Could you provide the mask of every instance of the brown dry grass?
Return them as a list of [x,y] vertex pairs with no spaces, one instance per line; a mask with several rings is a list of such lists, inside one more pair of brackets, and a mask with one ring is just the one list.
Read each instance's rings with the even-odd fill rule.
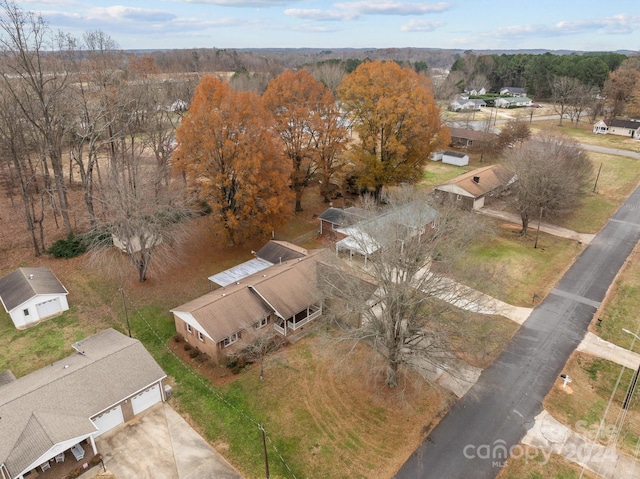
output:
[[305,338],[290,348],[284,349],[269,359],[265,371],[266,381],[257,380],[258,368],[251,370],[253,392],[260,397],[268,412],[267,423],[271,428],[278,427],[284,441],[298,443],[298,450],[309,451],[308,457],[299,459],[305,463],[306,477],[390,478],[417,447],[446,410],[450,397],[448,393],[430,388],[414,373],[404,374],[398,388],[390,389],[384,385],[384,368],[372,356],[369,348],[358,344],[352,351],[349,345],[336,342],[321,333]]
[[[358,347],[350,355],[339,349],[343,346],[320,335],[312,335],[268,358],[266,366],[267,381],[259,382],[257,366],[236,377],[224,369],[207,366],[196,369],[220,386],[237,379],[259,397],[269,413],[266,426],[287,441],[300,442],[294,450],[309,452],[302,461],[309,477],[362,477],[381,478],[391,476],[418,445],[446,407],[448,395],[428,388],[417,376],[409,374],[400,388],[389,390],[383,383],[380,365],[370,368],[372,359],[367,348]],[[208,276],[252,257],[250,251],[261,246],[269,238],[256,238],[246,244],[232,248],[224,246],[207,216],[190,221],[191,240],[174,254],[181,260],[163,269],[151,269],[147,283],[138,283],[133,267],[123,283],[99,264],[92,264],[88,255],[68,260],[46,256],[34,257],[19,205],[6,205],[2,212],[0,275],[5,275],[17,267],[42,265],[50,267],[69,290],[70,312],[22,332],[16,331],[7,315],[3,313],[0,344],[0,369],[9,368],[21,376],[70,354],[70,343],[106,328],[114,326],[124,332],[120,285],[136,306],[155,305],[167,310],[209,290]],[[280,237],[290,237],[317,229],[317,215],[327,207],[313,189],[305,194],[304,211],[294,216],[295,223],[275,233]],[[65,235],[48,217],[48,244]],[[81,217],[83,204],[72,191],[72,203],[77,208],[76,216]],[[188,363],[194,361],[172,342],[169,346]],[[321,246],[320,242],[313,240],[307,244]]]

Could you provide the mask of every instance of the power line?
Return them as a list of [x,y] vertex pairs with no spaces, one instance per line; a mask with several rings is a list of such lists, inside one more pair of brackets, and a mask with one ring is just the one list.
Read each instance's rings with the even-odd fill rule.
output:
[[[264,436],[271,446],[282,463],[293,479],[297,479],[291,468],[287,463],[271,438],[264,429],[263,425],[248,415],[243,411],[223,397],[219,392],[215,390],[198,374],[186,363],[167,345],[159,334],[140,312],[124,289],[120,289],[129,301],[135,314],[140,318],[155,337],[175,359],[177,359],[180,365],[189,373],[216,398],[222,402],[232,410],[245,419],[259,428]],[[267,461],[265,448],[265,462]]]

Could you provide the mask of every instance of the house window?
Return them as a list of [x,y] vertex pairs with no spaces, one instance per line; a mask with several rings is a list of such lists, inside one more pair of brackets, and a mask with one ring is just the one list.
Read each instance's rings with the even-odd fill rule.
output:
[[268,319],[266,318],[264,318],[254,324],[255,329],[259,329],[267,325]]
[[223,342],[223,347],[226,347],[234,343],[238,340],[238,333],[233,333],[232,335],[228,337],[223,339],[222,344]]
[[23,313],[25,317],[30,315],[29,310],[30,309],[25,309],[24,308]]
[[184,324],[186,324],[186,328],[187,332],[192,333],[192,328],[190,324],[186,323]]
[[204,334],[203,336],[202,332],[198,331],[197,334],[198,339],[203,342],[204,342]]

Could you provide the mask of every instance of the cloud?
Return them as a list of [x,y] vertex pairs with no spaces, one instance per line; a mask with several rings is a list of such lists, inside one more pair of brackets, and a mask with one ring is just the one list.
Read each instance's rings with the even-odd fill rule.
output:
[[361,15],[398,15],[402,16],[415,15],[422,15],[430,13],[439,13],[451,8],[451,4],[443,2],[437,3],[416,3],[389,1],[360,1],[358,2],[350,2],[336,3],[334,6],[339,9],[355,12]]
[[181,0],[187,3],[192,3],[209,4],[228,7],[240,7],[244,8],[249,7],[274,7],[296,3],[296,0]]
[[335,3],[332,9],[327,10],[317,9],[286,9],[284,13],[295,18],[318,21],[346,21],[355,20],[368,15],[392,15],[399,16],[420,15],[443,12],[451,7],[451,4],[442,2],[438,3],[415,3],[391,1],[367,1]]
[[444,25],[444,22],[432,22],[424,20],[412,19],[402,26],[401,26],[400,30],[403,32],[430,32]]
[[359,15],[347,11],[331,10],[309,9],[286,9],[284,12],[286,15],[305,20],[322,21],[347,21],[356,19]]
[[529,25],[511,26],[494,30],[487,32],[486,36],[506,38],[520,38],[528,36],[547,36],[545,37],[573,35],[586,33],[607,34],[628,34],[640,29],[640,15],[619,14],[607,17],[573,21],[561,21],[551,25]]
[[176,15],[158,10],[146,9],[135,7],[120,6],[96,7],[89,9],[84,16],[88,20],[123,21],[146,22],[167,22],[176,18]]

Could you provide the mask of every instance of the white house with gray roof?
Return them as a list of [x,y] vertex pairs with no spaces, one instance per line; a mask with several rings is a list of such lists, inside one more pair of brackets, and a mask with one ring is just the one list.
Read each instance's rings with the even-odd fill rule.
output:
[[69,309],[67,298],[68,291],[49,268],[43,267],[21,268],[0,279],[0,299],[5,309],[10,316],[17,329],[24,329],[35,324],[40,321],[57,315]]
[[95,438],[165,399],[162,382],[166,375],[140,342],[110,328],[74,344],[75,354],[18,379],[6,372],[1,375],[0,392],[0,479],[23,479],[33,471],[44,471],[60,460],[80,461],[86,451],[89,457],[97,453]]

